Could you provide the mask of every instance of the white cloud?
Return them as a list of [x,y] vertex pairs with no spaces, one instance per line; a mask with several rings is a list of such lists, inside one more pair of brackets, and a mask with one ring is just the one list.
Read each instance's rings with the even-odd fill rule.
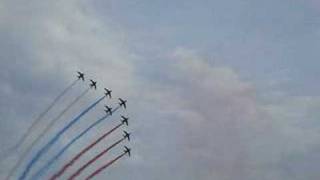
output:
[[[1,122],[1,137],[15,137],[17,132],[30,122],[35,112],[39,112],[55,93],[71,80],[70,74],[79,69],[85,71],[90,77],[98,80],[102,84],[112,88],[115,96],[124,96],[129,99],[128,113],[132,120],[130,129],[134,134],[132,145],[134,155],[132,159],[128,159],[105,173],[106,177],[125,179],[218,179],[224,180],[243,179],[300,179],[295,173],[288,175],[288,166],[287,161],[291,156],[304,157],[314,152],[319,134],[317,121],[318,115],[319,99],[312,97],[286,97],[275,102],[267,104],[260,101],[254,84],[243,80],[233,69],[225,66],[214,66],[194,50],[183,48],[177,48],[167,56],[162,55],[164,67],[154,66],[148,62],[140,64],[143,60],[137,61],[140,57],[125,48],[123,34],[114,29],[112,25],[96,19],[89,2],[77,1],[61,1],[47,2],[34,0],[23,6],[16,1],[8,1],[0,3],[0,24],[2,28],[0,35],[4,40],[0,42],[2,71],[0,78],[4,85],[0,90],[1,115],[6,111],[6,119]],[[92,133],[68,152],[68,158],[88,141],[97,137]],[[145,69],[150,69],[161,73],[161,81],[151,75],[142,77],[138,74]],[[75,128],[62,142],[65,142],[91,121],[87,121]],[[300,169],[301,174],[307,173],[296,161],[289,169]],[[1,138],[2,147],[10,143],[5,138]],[[6,169],[1,170],[0,178],[4,176]],[[92,94],[88,101],[98,94]],[[95,132],[101,133],[102,127]],[[316,175],[309,178],[318,179]]]

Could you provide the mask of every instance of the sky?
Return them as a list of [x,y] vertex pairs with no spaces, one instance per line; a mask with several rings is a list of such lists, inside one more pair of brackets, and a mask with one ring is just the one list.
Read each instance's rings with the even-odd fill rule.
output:
[[[244,0],[173,0],[169,1],[157,0],[90,0],[49,1],[41,0],[0,0],[0,153],[2,154],[17,142],[40,112],[66,87],[76,78],[76,71],[83,71],[87,77],[98,81],[98,90],[90,92],[59,121],[28,156],[27,161],[61,128],[103,93],[103,86],[112,89],[114,98],[103,103],[115,106],[118,96],[128,100],[128,110],[122,110],[85,136],[64,154],[46,175],[48,177],[90,142],[118,123],[121,114],[130,116],[130,127],[124,128],[132,133],[132,142],[123,143],[83,173],[82,178],[121,152],[124,144],[132,147],[132,158],[125,157],[99,175],[95,179],[184,180],[307,180],[318,180],[320,160],[320,113],[320,86],[317,82],[320,64],[320,53],[317,48],[320,44],[320,3],[315,0],[272,0],[266,1]],[[75,136],[95,120],[104,115],[102,103],[68,131],[34,168],[39,168]],[[47,116],[34,133],[40,132],[42,127],[69,102],[88,87],[88,82],[79,82]],[[87,154],[70,170],[74,170],[121,136],[121,131],[117,131],[108,139]],[[4,178],[23,150],[19,149],[0,162],[0,179]],[[17,178],[25,166],[25,162],[12,179]]]

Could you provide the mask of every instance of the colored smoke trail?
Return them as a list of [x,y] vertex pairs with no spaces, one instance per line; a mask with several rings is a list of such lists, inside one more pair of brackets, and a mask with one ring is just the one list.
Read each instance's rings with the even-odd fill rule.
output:
[[100,98],[95,102],[87,108],[82,112],[75,118],[70,122],[61,130],[42,148],[41,148],[27,165],[23,172],[19,178],[19,180],[24,180],[28,174],[34,164],[39,160],[42,155],[48,151],[55,142],[57,142],[62,135],[77,122],[79,121],[82,116],[83,116],[91,110],[105,98],[105,96],[104,96]]
[[13,152],[23,144],[27,138],[32,133],[34,128],[38,125],[43,118],[53,107],[63,96],[64,95],[70,90],[71,90],[74,85],[78,82],[78,79],[74,81],[62,91],[44,111],[33,121],[31,125],[27,130],[22,136],[18,142],[4,154],[9,154]]
[[50,130],[59,119],[72,107],[83,97],[88,93],[89,89],[89,88],[82,93],[67,106],[59,115],[50,121],[50,122],[42,131],[31,143],[21,155],[20,155],[18,160],[14,166],[9,172],[6,178],[6,180],[9,180],[16,171],[21,164],[25,159],[35,145],[36,144],[37,144],[46,133],[50,131]]
[[93,178],[95,176],[102,172],[103,170],[107,168],[118,160],[123,157],[126,153],[125,152],[123,153],[111,161],[101,167],[94,172],[85,179],[85,180],[89,180]]
[[56,173],[50,178],[50,180],[54,180],[58,178],[70,167],[84,154],[92,148],[109,135],[117,129],[123,125],[123,123],[120,123],[112,129],[104,134],[91,144],[90,144],[85,148],[81,151],[75,156],[67,163]]
[[[93,128],[102,122],[108,117],[111,115],[109,114],[108,114],[104,116],[103,117],[96,121],[92,124],[86,129],[83,131],[77,136],[73,139],[58,152],[53,158],[49,160],[47,164],[44,166],[38,171],[33,175],[31,179],[35,180],[36,179],[37,179],[47,171],[59,157],[63,155],[66,150],[78,140],[84,135],[88,132]],[[113,110],[112,113],[113,113],[119,109],[121,107],[119,106]]]
[[127,138],[124,137],[117,141],[113,144],[97,155],[85,164],[79,168],[76,172],[69,177],[68,180],[72,180],[78,176],[79,175],[80,175],[83,170],[84,170],[93,163],[108,152],[109,151],[120,143]]

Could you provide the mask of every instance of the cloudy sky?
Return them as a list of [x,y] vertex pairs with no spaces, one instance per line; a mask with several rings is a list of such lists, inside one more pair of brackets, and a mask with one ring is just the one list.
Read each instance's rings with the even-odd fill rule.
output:
[[[318,180],[320,160],[320,104],[318,76],[320,69],[320,3],[316,0],[270,0],[266,1],[246,0],[176,0],[172,1],[156,0],[68,0],[45,1],[41,0],[0,0],[0,150],[2,154],[19,140],[31,123],[59,93],[75,79],[75,72],[81,70],[90,78],[97,79],[98,91],[91,91],[63,117],[33,150],[27,160],[58,130],[102,94],[102,87],[112,88],[114,98],[105,104],[115,105],[117,96],[128,99],[128,109],[117,114],[89,133],[72,147],[51,169],[45,176],[49,176],[82,148],[117,123],[120,113],[130,117],[130,127],[124,128],[133,133],[132,142],[127,143],[133,150],[131,158],[125,157],[95,179],[177,180]],[[99,104],[94,111],[89,113],[62,138],[34,169],[38,169],[70,140],[94,120],[103,115],[103,104]],[[79,82],[47,116],[34,133],[40,132],[41,128],[69,102],[87,88],[88,82]],[[80,160],[66,176],[109,144],[121,137],[120,130]],[[0,180],[5,177],[23,150],[17,150],[0,163]],[[113,157],[121,153],[123,147],[119,146],[83,173],[81,179]],[[25,162],[14,175],[15,180],[25,166]]]

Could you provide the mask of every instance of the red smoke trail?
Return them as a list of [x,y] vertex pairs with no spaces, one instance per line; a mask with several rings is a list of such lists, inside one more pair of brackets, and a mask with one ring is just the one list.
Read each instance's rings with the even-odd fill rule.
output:
[[[56,118],[51,120],[45,129],[42,130],[40,134],[36,135],[36,137],[34,140],[30,140],[31,142],[22,153],[18,156],[18,160],[15,164],[9,171],[8,175],[6,176],[5,180],[9,180],[17,170],[19,167],[23,162],[34,146],[34,145],[38,143],[43,136],[49,131],[56,121],[60,119],[66,112],[84,96],[87,92],[87,90],[82,93],[63,110]],[[33,130],[40,122],[43,118],[63,96],[64,95],[78,82],[78,78],[62,92],[39,117],[32,124],[28,129],[27,131],[19,141],[16,146],[17,148],[23,144],[31,133],[35,131]]]
[[36,120],[33,121],[31,125],[27,130],[25,133],[17,143],[11,150],[14,149],[18,148],[20,145],[24,143],[27,137],[29,137],[30,133],[34,131],[33,130],[38,123],[39,125],[39,123],[43,118],[53,107],[72,87],[78,82],[78,79],[74,81],[60,93],[46,109],[38,116]]
[[54,180],[58,178],[71,166],[84,154],[88,151],[105,138],[117,129],[123,125],[123,123],[120,123],[112,129],[104,134],[91,144],[89,145],[85,148],[79,153],[75,156],[67,163],[55,174],[50,178],[50,180]]
[[114,163],[125,155],[126,154],[125,152],[123,153],[114,159],[98,169],[86,178],[85,180],[89,180],[93,178],[93,177],[97,175],[102,171]]
[[84,116],[90,111],[98,105],[105,97],[106,96],[103,96],[98,99],[92,104],[85,109],[71,121],[64,126],[61,130],[56,133],[54,137],[53,136],[47,144],[46,144],[39,150],[37,152],[30,161],[29,161],[21,174],[18,179],[21,180],[27,179],[26,178],[31,171],[35,164],[39,161],[41,157],[49,151],[52,147],[64,134],[67,131],[75,124],[80,121],[83,116]]
[[50,130],[58,120],[60,120],[63,115],[78,102],[81,98],[85,96],[85,95],[89,90],[89,88],[88,88],[69,104],[58,116],[53,119],[51,119],[48,125],[41,131],[39,135],[36,136],[36,137],[21,154],[19,157],[19,158],[14,167],[10,170],[8,175],[5,180],[9,180],[16,171],[18,169],[32,149],[45,135],[45,134],[49,132]]
[[41,122],[44,117],[54,106],[71,88],[78,82],[78,78],[77,80],[75,80],[62,91],[41,114],[39,114],[37,118],[33,121],[26,131],[21,137],[17,143],[12,147],[5,152],[0,161],[1,161],[10,155],[23,144],[30,135],[34,130],[39,123]]
[[105,154],[110,150],[120,143],[125,139],[125,137],[121,139],[116,142],[100,153],[93,158],[81,167],[73,174],[68,178],[68,180],[72,180],[78,176],[79,175],[80,175],[83,170],[84,170],[93,163]]

